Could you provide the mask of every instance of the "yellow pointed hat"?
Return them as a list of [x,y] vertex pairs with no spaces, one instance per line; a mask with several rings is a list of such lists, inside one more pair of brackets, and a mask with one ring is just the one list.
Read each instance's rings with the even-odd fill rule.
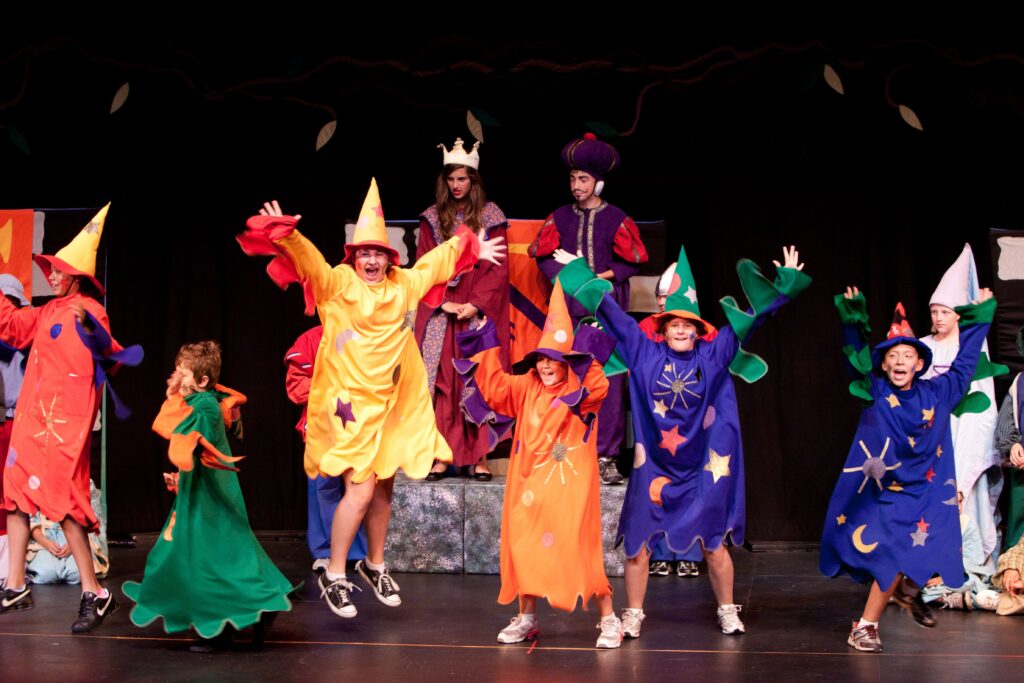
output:
[[389,245],[383,211],[376,180],[372,177],[370,186],[367,193],[354,230],[353,241],[345,245],[345,255],[344,262],[351,262],[354,258],[355,251],[360,248],[377,248],[388,252],[391,265],[400,266],[400,260],[398,252]]
[[48,278],[53,268],[72,275],[88,278],[102,295],[106,290],[95,277],[96,267],[96,256],[110,204],[108,202],[71,241],[54,255],[37,254],[33,257],[45,276]]

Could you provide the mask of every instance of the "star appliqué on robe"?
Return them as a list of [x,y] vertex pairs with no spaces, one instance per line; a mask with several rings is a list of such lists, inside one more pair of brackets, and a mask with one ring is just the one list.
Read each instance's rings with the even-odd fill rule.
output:
[[686,437],[679,434],[679,428],[677,424],[670,430],[659,430],[662,436],[662,440],[659,444],[660,447],[671,452],[674,457],[678,447],[687,441]]
[[343,422],[343,427],[347,427],[348,422],[356,422],[352,408],[351,402],[346,403],[339,398],[337,401],[337,407],[335,413]]
[[716,483],[720,478],[732,475],[731,474],[729,463],[731,459],[731,455],[720,455],[713,449],[709,449],[709,462],[705,465],[704,470],[710,472],[713,477],[713,482]]

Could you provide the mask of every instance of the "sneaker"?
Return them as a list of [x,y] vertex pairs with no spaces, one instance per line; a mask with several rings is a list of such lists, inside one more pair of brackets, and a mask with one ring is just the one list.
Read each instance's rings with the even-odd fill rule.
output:
[[640,636],[641,624],[645,618],[645,614],[642,609],[625,608],[622,613],[621,620],[624,637],[633,638],[637,638]]
[[916,623],[923,627],[930,628],[936,625],[932,610],[923,602],[920,589],[912,582],[905,578],[898,585],[892,596],[893,600],[901,607],[908,611]]
[[883,650],[877,627],[872,625],[866,625],[858,628],[858,622],[853,622],[851,632],[848,638],[848,645],[860,651],[869,652],[882,652]]
[[677,564],[676,573],[678,577],[695,577],[699,576],[699,567],[696,562],[688,561],[681,561]]
[[595,648],[606,649],[615,649],[620,647],[624,636],[624,631],[623,624],[616,615],[612,614],[602,618],[597,626],[601,633],[596,642]]
[[670,573],[670,567],[668,561],[655,561],[650,563],[649,572],[650,576],[668,576]]
[[950,591],[939,597],[937,601],[940,605],[940,609],[952,609],[968,611],[972,609],[972,602],[969,595],[961,592]]
[[993,590],[988,589],[984,589],[975,594],[973,602],[976,608],[988,611],[996,611],[999,600],[999,593]]
[[327,578],[327,573],[323,572],[317,576],[317,584],[321,589],[321,597],[324,598],[332,612],[343,618],[353,618],[358,614],[357,609],[351,601],[349,595],[352,590],[362,590],[346,579],[339,579],[332,581]]
[[742,608],[741,605],[733,604],[719,606],[717,610],[717,615],[719,624],[723,633],[730,635],[738,633],[745,633],[745,627],[738,615]]
[[311,569],[314,573],[321,573],[325,572],[328,568],[330,562],[329,558],[318,558],[313,561]]
[[28,584],[20,591],[11,589],[5,587],[0,602],[0,614],[4,614],[17,611],[32,609],[34,604]]
[[613,458],[599,457],[599,465],[600,477],[603,484],[608,485],[620,485],[624,478],[618,470]]
[[88,632],[102,625],[106,616],[116,611],[118,605],[113,593],[109,591],[107,597],[99,597],[95,593],[87,591],[82,594],[78,618],[72,625],[71,630],[75,634]]
[[509,622],[511,623],[499,632],[497,639],[499,643],[508,644],[512,644],[535,639],[540,635],[537,618],[535,614],[518,614]]
[[382,603],[390,607],[396,607],[401,605],[401,599],[398,595],[400,588],[396,581],[389,575],[386,569],[382,572],[378,572],[366,566],[365,560],[358,560],[354,568],[373,589],[375,595]]

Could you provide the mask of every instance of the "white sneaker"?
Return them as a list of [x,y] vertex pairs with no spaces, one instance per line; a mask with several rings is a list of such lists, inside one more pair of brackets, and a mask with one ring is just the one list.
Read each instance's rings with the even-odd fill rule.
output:
[[614,613],[602,618],[597,626],[600,629],[601,633],[596,642],[596,647],[604,649],[614,649],[620,647],[624,636],[623,625],[619,618]]
[[996,611],[999,600],[999,593],[993,590],[987,589],[979,591],[975,596],[974,601],[975,606],[983,610],[992,611]]
[[641,624],[645,618],[645,614],[642,609],[625,608],[622,613],[621,620],[623,628],[624,636],[630,638],[637,638],[640,636]]
[[719,606],[717,610],[717,615],[719,624],[723,633],[731,635],[738,633],[745,633],[745,627],[738,615],[742,608],[741,605],[733,604]]
[[311,569],[313,573],[319,573],[324,572],[328,569],[329,565],[329,558],[318,558],[313,561]]
[[500,631],[497,638],[498,642],[505,644],[512,644],[535,639],[540,635],[538,622],[535,614],[518,614],[510,620],[510,624]]

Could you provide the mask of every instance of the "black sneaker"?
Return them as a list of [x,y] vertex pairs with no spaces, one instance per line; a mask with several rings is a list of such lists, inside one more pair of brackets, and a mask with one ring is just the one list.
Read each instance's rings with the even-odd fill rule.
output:
[[17,611],[32,609],[34,605],[33,599],[31,595],[31,590],[27,585],[21,590],[14,590],[10,588],[4,588],[2,596],[0,600],[0,614],[4,614]]
[[901,607],[908,611],[916,623],[923,627],[933,628],[936,624],[932,611],[928,605],[923,602],[920,589],[910,580],[903,578],[898,585],[892,596],[893,600]]
[[107,597],[103,598],[98,596],[94,593],[86,591],[83,595],[81,600],[78,619],[72,624],[71,631],[76,634],[83,633],[93,630],[101,625],[106,617],[117,609],[117,603],[112,592],[108,591]]
[[608,485],[620,485],[624,478],[618,470],[614,461],[612,458],[600,457],[599,464],[600,477],[603,484]]
[[373,589],[376,596],[383,604],[394,608],[401,604],[401,599],[398,593],[400,589],[396,581],[386,571],[378,572],[366,566],[365,560],[358,560],[355,566],[356,571],[362,576]]
[[332,581],[327,578],[327,572],[318,574],[316,581],[321,590],[321,597],[324,598],[332,612],[343,618],[354,618],[358,613],[356,608],[349,598],[350,593],[353,589],[360,590],[353,584],[346,579],[339,579]]

